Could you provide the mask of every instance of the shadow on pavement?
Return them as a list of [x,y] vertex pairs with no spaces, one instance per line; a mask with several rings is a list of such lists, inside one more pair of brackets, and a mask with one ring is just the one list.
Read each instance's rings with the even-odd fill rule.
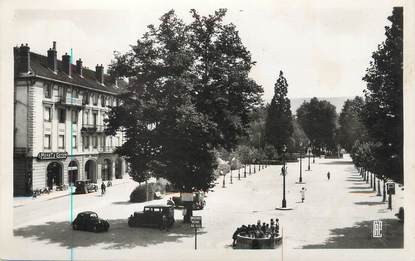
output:
[[372,202],[368,201],[370,202],[356,202],[353,204],[360,205],[369,205],[367,206],[380,205],[385,204],[385,202]]
[[330,230],[330,236],[324,244],[305,245],[301,247],[304,249],[320,249],[324,248],[341,249],[345,249],[349,248],[353,249],[376,248],[403,248],[403,224],[396,219],[381,219],[382,223],[382,237],[378,238],[373,238],[373,220],[355,223],[353,227],[338,228]]
[[[110,224],[110,228],[108,232],[96,233],[81,231],[73,231],[69,222],[48,222],[44,224],[36,225],[32,225],[20,228],[14,230],[14,236],[28,238],[40,241],[46,241],[46,243],[55,243],[67,248],[86,247],[95,246],[98,244],[105,244],[104,249],[119,249],[126,248],[143,247],[160,244],[166,242],[177,242],[186,237],[194,237],[194,229],[188,224],[184,224],[180,221],[176,222],[172,228],[167,233],[156,228],[130,228],[127,224],[127,219],[117,219],[115,220],[107,220]],[[199,231],[198,234],[204,234],[204,231]]]
[[355,186],[350,186],[352,187],[348,187],[348,189],[374,189],[369,187]]
[[139,204],[140,202],[123,201],[115,201],[117,202],[112,202],[112,204],[119,205],[126,205],[135,204]]
[[349,178],[345,180],[347,181],[358,182],[358,181],[364,183],[366,183],[364,180],[355,178]]
[[376,193],[375,191],[371,190],[360,190],[358,191],[349,191],[349,193],[350,193],[365,194]]
[[331,162],[321,163],[319,164],[326,165],[351,165],[354,163],[351,161],[333,161]]

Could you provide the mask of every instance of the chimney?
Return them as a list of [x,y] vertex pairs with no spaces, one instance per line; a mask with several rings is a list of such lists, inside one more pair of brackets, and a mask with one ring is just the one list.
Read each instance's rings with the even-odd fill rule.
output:
[[19,47],[20,58],[18,71],[21,73],[29,73],[30,69],[30,48],[26,42],[26,45],[21,44],[20,49]]
[[52,70],[52,71],[56,73],[57,71],[57,56],[56,45],[56,41],[53,41],[53,47],[52,49],[50,48],[47,53],[48,55],[48,68]]
[[101,65],[98,65],[97,63],[96,68],[96,78],[98,82],[102,85],[104,84],[104,72],[102,63]]
[[80,59],[79,58],[76,62],[76,73],[80,75],[80,77],[83,77],[83,73],[82,60]]
[[65,55],[62,56],[62,71],[65,73],[70,77],[71,77],[71,69],[70,54],[69,56],[66,52]]

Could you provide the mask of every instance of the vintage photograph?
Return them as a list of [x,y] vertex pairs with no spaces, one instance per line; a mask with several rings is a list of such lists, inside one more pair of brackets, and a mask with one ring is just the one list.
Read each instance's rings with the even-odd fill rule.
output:
[[214,2],[194,1],[138,1],[133,3],[92,8],[88,5],[38,7],[34,5],[12,9],[9,40],[11,89],[13,104],[10,130],[13,147],[11,180],[12,202],[11,238],[7,253],[1,253],[0,258],[14,260],[180,260],[180,253],[194,253],[209,261],[209,253],[223,253],[212,260],[226,259],[297,260],[319,252],[332,254],[331,260],[341,260],[342,253],[361,254],[363,250],[390,251],[403,251],[408,245],[404,243],[405,214],[412,205],[405,204],[404,137],[404,23],[406,7],[400,2],[382,1],[367,5],[298,5],[277,1],[255,3],[231,1]]

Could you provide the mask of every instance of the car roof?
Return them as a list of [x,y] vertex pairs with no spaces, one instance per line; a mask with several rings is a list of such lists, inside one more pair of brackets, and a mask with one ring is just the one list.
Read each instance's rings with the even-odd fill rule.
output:
[[158,207],[167,208],[174,207],[170,205],[157,204],[153,204],[155,205],[149,205],[145,206],[145,208],[148,207]]
[[81,214],[85,214],[83,215],[90,214],[98,214],[92,211],[85,211],[83,212],[78,213]]

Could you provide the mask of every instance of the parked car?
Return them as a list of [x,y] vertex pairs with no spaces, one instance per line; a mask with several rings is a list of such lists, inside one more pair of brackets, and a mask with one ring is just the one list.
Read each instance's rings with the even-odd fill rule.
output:
[[98,216],[95,212],[90,211],[86,211],[78,214],[72,224],[73,230],[80,230],[96,232],[107,232],[110,226],[107,221],[100,218]]
[[145,206],[143,212],[136,212],[128,218],[128,225],[131,227],[153,227],[162,228],[163,226],[162,222],[165,215],[166,227],[172,227],[175,221],[174,216],[174,207],[170,205],[149,205]]
[[92,192],[97,192],[98,190],[98,185],[94,183],[91,182],[91,180],[79,180],[75,182],[76,189],[75,192],[77,194],[84,194]]
[[[205,207],[206,203],[204,199],[204,192],[194,192],[193,195],[193,201],[192,206],[193,210],[201,210]],[[181,197],[172,197],[173,202],[175,203],[175,207],[181,208],[185,206],[184,205],[181,199]]]

